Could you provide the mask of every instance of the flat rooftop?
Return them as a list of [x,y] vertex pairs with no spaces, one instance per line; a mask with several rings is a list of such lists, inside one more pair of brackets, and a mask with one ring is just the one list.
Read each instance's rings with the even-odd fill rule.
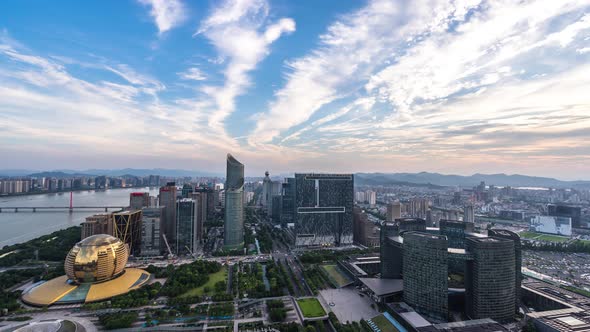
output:
[[359,281],[372,291],[376,296],[382,296],[397,293],[403,291],[403,279],[392,279],[370,278],[359,278]]

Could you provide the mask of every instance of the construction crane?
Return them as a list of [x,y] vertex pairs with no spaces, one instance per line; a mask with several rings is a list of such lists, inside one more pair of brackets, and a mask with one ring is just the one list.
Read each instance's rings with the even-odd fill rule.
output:
[[163,236],[164,241],[166,245],[167,249],[169,253],[168,259],[169,258],[171,259],[174,258],[174,254],[172,252],[167,239],[165,234],[162,234]]

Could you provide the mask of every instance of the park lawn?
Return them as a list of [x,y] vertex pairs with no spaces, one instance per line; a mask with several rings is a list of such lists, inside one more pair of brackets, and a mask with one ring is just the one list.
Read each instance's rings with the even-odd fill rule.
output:
[[524,238],[537,240],[540,241],[561,242],[566,242],[570,240],[568,237],[555,235],[545,234],[533,232],[527,232],[521,232],[519,235]]
[[218,282],[227,279],[225,275],[227,270],[226,266],[224,266],[217,272],[209,275],[209,279],[207,283],[199,287],[191,289],[179,296],[182,298],[183,297],[202,296],[204,292],[204,287],[209,287],[213,293],[214,289],[214,285]]
[[307,298],[305,299],[298,299],[297,302],[305,318],[310,318],[321,317],[327,315],[320,303],[316,298]]
[[382,332],[399,332],[399,330],[393,325],[391,323],[385,316],[381,314],[381,315],[375,317],[371,319],[378,327]]
[[351,281],[351,280],[338,269],[337,265],[322,265],[321,267],[328,275],[337,285],[335,286],[342,287],[352,282]]

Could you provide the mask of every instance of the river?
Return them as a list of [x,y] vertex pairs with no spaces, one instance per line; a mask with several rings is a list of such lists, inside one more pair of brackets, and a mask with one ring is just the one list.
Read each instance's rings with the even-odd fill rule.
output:
[[[43,210],[35,212],[27,211],[21,211],[17,212],[4,210],[0,214],[0,247],[17,243],[21,243],[57,230],[79,225],[88,216],[98,213],[104,213],[104,209],[95,211],[89,210],[81,210],[70,213],[66,210],[47,211]],[[129,193],[134,192],[149,192],[153,196],[158,195],[158,188],[136,188],[114,189],[99,191],[90,190],[73,193],[73,206],[129,206]],[[70,192],[65,193],[57,193],[21,196],[0,197],[0,207],[20,206],[24,207],[31,206],[41,207],[46,206],[69,206]]]

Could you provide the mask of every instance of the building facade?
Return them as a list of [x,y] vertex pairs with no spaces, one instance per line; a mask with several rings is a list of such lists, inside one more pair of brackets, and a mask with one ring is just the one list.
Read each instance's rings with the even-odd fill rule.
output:
[[244,212],[243,203],[244,173],[244,165],[242,164],[229,153],[227,157],[225,193],[225,212],[224,235],[224,248],[229,250],[234,249],[239,249],[243,248],[244,242]]
[[161,236],[160,232],[162,224],[162,217],[165,213],[165,207],[147,207],[142,209],[141,240],[141,256],[156,256],[161,254],[162,250]]
[[81,240],[91,236],[101,234],[114,235],[113,223],[111,214],[97,214],[85,218],[85,222],[81,223]]
[[135,210],[139,210],[150,205],[150,197],[148,192],[132,192],[134,193],[130,193],[130,206],[129,204],[130,209]]
[[113,213],[113,224],[114,236],[120,239],[129,246],[129,252],[133,255],[139,255],[141,248],[141,232],[142,210],[128,210]]
[[352,211],[354,203],[354,178],[352,174],[311,174],[295,174],[295,206],[296,216],[295,229],[297,246],[336,246],[353,244],[352,218]]
[[397,219],[401,218],[401,209],[402,207],[400,202],[398,201],[393,201],[395,202],[390,202],[387,206],[387,208],[386,221],[391,222]]
[[418,232],[407,232],[403,238],[403,284],[404,288],[403,295],[404,301],[415,309],[416,311],[435,318],[443,319],[447,319],[448,315],[448,243],[445,236],[429,234]]
[[177,201],[177,223],[176,227],[177,231],[176,240],[176,246],[177,254],[185,253],[190,255],[194,254],[198,247],[199,243],[198,234],[197,215],[198,213],[197,202],[192,199],[184,198]]
[[466,306],[468,316],[473,319],[490,318],[502,322],[510,321],[515,315],[516,294],[515,289],[515,269],[516,263],[514,241],[507,239],[495,237],[479,238],[471,237],[466,240],[467,250],[473,255],[474,259],[468,262],[465,279],[466,289]]
[[581,228],[581,207],[570,206],[559,204],[548,204],[548,216],[566,217],[571,218],[572,222],[572,228]]
[[163,226],[161,230],[166,238],[169,244],[173,247],[176,243],[176,208],[177,190],[176,186],[174,182],[168,182],[166,186],[160,187],[159,192],[159,207],[166,207],[166,212],[164,220],[162,222],[162,226]]

